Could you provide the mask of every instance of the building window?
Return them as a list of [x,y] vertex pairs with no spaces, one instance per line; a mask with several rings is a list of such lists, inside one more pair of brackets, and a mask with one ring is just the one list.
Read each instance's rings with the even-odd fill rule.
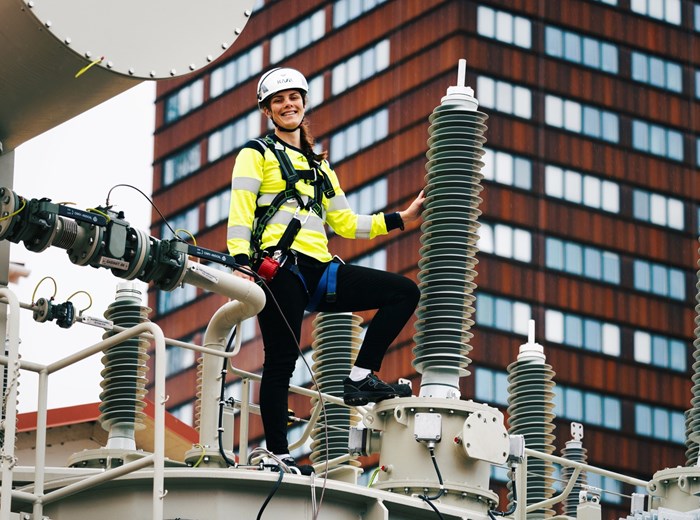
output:
[[206,227],[211,227],[228,218],[230,207],[230,190],[226,189],[210,197],[206,202],[205,219],[205,223]]
[[633,192],[633,215],[636,219],[658,225],[680,230],[684,230],[684,206],[681,200],[642,190],[636,189]]
[[616,325],[577,315],[553,310],[545,310],[545,335],[547,340],[595,352],[600,352],[607,355],[620,356],[620,329]]
[[308,81],[309,90],[307,94],[307,102],[306,109],[308,111],[324,102],[324,79],[322,74],[313,78]]
[[528,190],[532,189],[532,162],[528,159],[507,153],[484,148],[484,155],[482,158],[484,165],[481,171],[484,176],[484,179]]
[[532,240],[531,233],[525,229],[517,228],[502,224],[492,224],[481,221],[479,231],[479,239],[477,245],[480,251],[529,263],[532,259]]
[[659,58],[639,52],[633,51],[631,54],[631,70],[633,80],[675,92],[682,93],[682,66],[677,63]]
[[660,367],[682,372],[686,371],[687,361],[687,357],[685,344],[681,341],[660,335],[652,334],[640,330],[634,332],[634,357],[635,361]]
[[546,247],[546,254],[545,263],[548,268],[605,282],[616,284],[620,284],[620,259],[618,255],[612,252],[578,244],[574,242],[564,241],[554,238],[547,238],[545,243]]
[[383,109],[347,127],[331,136],[330,143],[330,158],[332,162],[338,162],[355,153],[386,137],[389,129],[388,109]]
[[167,186],[179,180],[188,176],[200,168],[201,162],[200,144],[198,142],[185,149],[167,158],[163,162],[163,185]]
[[183,87],[174,93],[168,96],[165,101],[165,122],[169,123],[180,118],[189,112],[202,105],[203,101],[203,79],[198,79],[192,83]]
[[194,404],[191,402],[177,406],[167,411],[184,423],[193,426],[194,424]]
[[185,230],[194,235],[199,231],[199,207],[194,207],[168,218],[169,227],[165,224],[161,224],[161,233],[160,235],[162,239],[169,238],[174,238],[171,236],[173,231]]
[[507,372],[478,367],[474,370],[475,380],[475,398],[479,401],[496,404],[503,406],[508,406],[508,377]]
[[334,3],[333,10],[333,27],[337,28],[343,25],[365,13],[384,3],[387,0],[339,0]]
[[548,196],[563,199],[573,203],[580,204],[618,214],[620,206],[619,185],[613,182],[600,179],[596,177],[546,164],[545,169],[545,191]]
[[545,51],[548,55],[614,74],[618,73],[618,50],[614,45],[569,31],[565,31],[548,25],[545,30]]
[[387,258],[386,249],[382,248],[357,258],[358,259],[353,260],[353,264],[371,268],[379,270],[386,270],[387,262]]
[[325,33],[325,11],[322,9],[312,15],[304,19],[280,33],[272,37],[270,43],[270,63],[274,64],[304,48],[323,37]]
[[683,147],[683,137],[680,132],[657,125],[638,120],[633,120],[632,125],[632,142],[633,148],[641,151],[679,161],[683,161],[684,156]]
[[213,132],[208,139],[208,161],[212,162],[242,146],[252,137],[257,137],[260,133],[260,113],[257,109],[246,115]]
[[587,105],[553,96],[548,94],[545,99],[545,119],[547,124],[559,128],[615,143],[619,142],[619,119],[616,114]]
[[612,429],[621,429],[621,403],[620,399],[602,395],[596,392],[587,391],[563,385],[555,385],[554,390],[554,412],[557,417]]
[[476,321],[479,326],[493,327],[494,328],[519,334],[526,335],[528,331],[528,322],[531,316],[531,308],[529,304],[494,296],[484,293],[478,293],[476,297]]
[[389,39],[381,41],[374,46],[370,47],[335,66],[332,70],[332,94],[336,95],[385,69],[389,66],[390,52]]
[[210,97],[214,98],[242,83],[251,77],[260,73],[263,65],[262,46],[258,45],[242,54],[237,56],[221,66],[216,68],[211,72],[210,79]]
[[507,12],[498,10],[483,6],[479,6],[477,12],[477,32],[482,36],[495,39],[501,42],[525,48],[531,48],[531,22],[527,19],[523,17],[513,15]]
[[681,25],[681,5],[680,0],[631,0],[630,4],[630,8],[633,12],[672,24]]
[[496,80],[482,76],[477,77],[477,91],[479,102],[482,107],[490,108],[520,117],[530,119],[532,114],[532,108],[531,93],[529,89],[502,81]]
[[634,260],[634,287],[638,290],[678,300],[685,300],[685,277],[682,270],[655,263],[639,260]]
[[174,310],[192,301],[196,298],[197,291],[195,286],[188,284],[186,284],[171,291],[158,291],[157,301],[158,299],[158,314],[162,315]]
[[640,435],[681,444],[685,443],[685,421],[683,413],[660,407],[637,403],[635,406],[635,432]]
[[700,31],[700,4],[695,4],[694,7],[694,27],[696,31]]
[[194,364],[195,358],[194,351],[184,348],[173,346],[168,346],[166,350],[166,377],[167,377],[180,372],[190,367]]
[[367,215],[373,214],[386,207],[388,200],[388,182],[385,178],[381,178],[365,186],[346,195],[348,203],[355,213]]

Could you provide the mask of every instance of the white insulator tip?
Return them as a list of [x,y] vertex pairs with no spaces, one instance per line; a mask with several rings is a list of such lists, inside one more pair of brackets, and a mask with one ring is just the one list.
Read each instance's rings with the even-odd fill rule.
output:
[[544,363],[546,359],[543,346],[540,344],[535,342],[535,321],[531,319],[528,323],[528,339],[527,343],[521,344],[519,348],[519,353],[517,357],[518,360],[528,361],[532,361],[540,363]]
[[469,110],[478,110],[478,101],[474,96],[474,90],[470,87],[466,86],[466,59],[460,59],[458,66],[458,74],[457,85],[455,86],[448,87],[446,95],[442,98],[441,103],[443,104],[453,104],[460,105]]

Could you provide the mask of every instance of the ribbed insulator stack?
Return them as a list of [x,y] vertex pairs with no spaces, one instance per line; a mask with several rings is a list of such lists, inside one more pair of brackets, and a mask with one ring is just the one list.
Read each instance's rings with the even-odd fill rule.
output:
[[[534,342],[534,322],[530,319],[528,343],[521,345],[517,361],[507,367],[509,384],[508,395],[509,434],[514,435],[524,435],[526,447],[547,454],[553,453],[554,429],[554,372],[551,366],[546,364],[542,346]],[[527,466],[528,471],[527,484],[527,506],[550,498],[554,495],[553,478],[554,468],[552,463],[535,457],[528,457]],[[528,520],[554,516],[554,509],[546,508],[528,513]],[[512,491],[509,495],[512,501]]]
[[[139,337],[129,339],[107,350],[101,360],[104,366],[102,371],[100,417],[101,426],[110,433],[107,447],[134,449],[133,435],[134,429],[142,429],[144,416],[143,410],[145,406],[147,361],[149,357],[147,353],[148,341]],[[103,316],[113,322],[115,326],[129,328],[148,321],[149,308],[142,305],[141,292],[133,282],[126,282],[118,285],[115,301],[108,308]],[[103,339],[113,336],[116,332],[111,331],[104,334]]]
[[[587,463],[587,451],[583,446],[582,442],[583,432],[583,426],[578,423],[572,423],[572,433],[573,439],[566,442],[565,447],[562,451],[562,457],[572,461],[583,463]],[[583,486],[587,484],[587,478],[585,472],[581,472],[577,478],[573,487],[564,504],[564,514],[573,517],[577,516],[577,509],[579,502],[579,493]],[[563,467],[561,473],[562,478],[566,483],[575,470],[570,467]]]
[[[312,366],[319,391],[340,398],[343,394],[343,380],[349,374],[358,353],[361,342],[361,317],[348,313],[319,313],[314,320]],[[349,408],[331,403],[325,403],[324,410],[316,426],[312,431],[312,452],[310,458],[314,464],[348,454],[348,433],[351,426],[356,426],[361,416]],[[348,462],[349,465],[359,466],[359,462],[353,460]],[[316,396],[312,401],[312,405],[316,405],[319,401]]]
[[477,111],[478,103],[469,87],[464,87],[465,61],[460,59],[458,86],[448,88],[447,94],[429,117],[428,157],[424,206],[418,279],[421,292],[417,315],[413,365],[422,376],[421,396],[459,398],[459,378],[469,374],[466,368],[471,362],[469,358],[472,320],[476,271],[477,235],[481,185],[486,124],[487,115]]
[[[700,441],[700,270],[697,271],[696,294],[696,314],[695,321],[696,327],[694,331],[695,335],[693,356],[695,361],[692,366],[693,370],[692,380],[693,384],[692,389],[691,408],[686,411],[686,449],[687,466],[694,466],[698,464],[698,456]],[[700,266],[700,259],[697,264]]]

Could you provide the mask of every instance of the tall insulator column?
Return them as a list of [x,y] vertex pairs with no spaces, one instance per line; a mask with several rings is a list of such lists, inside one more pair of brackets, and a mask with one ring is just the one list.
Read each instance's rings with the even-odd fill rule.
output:
[[[312,367],[317,385],[317,389],[326,394],[343,398],[343,380],[349,373],[357,356],[361,343],[361,317],[348,313],[319,313],[314,320]],[[331,403],[325,403],[324,411],[312,433],[312,452],[310,458],[313,463],[322,462],[348,454],[348,430],[359,423],[360,417],[353,409]],[[359,461],[351,460],[345,465],[360,466]],[[318,405],[318,397],[313,397],[311,405]]]
[[476,248],[480,198],[485,136],[487,115],[478,111],[478,101],[474,98],[472,89],[465,86],[466,60],[460,60],[457,86],[449,87],[441,102],[429,118],[429,144],[424,205],[418,280],[421,292],[417,315],[413,365],[422,376],[420,397],[433,397],[460,398],[459,378],[468,375],[470,345],[475,283]]
[[[143,410],[145,406],[147,361],[149,357],[147,353],[148,341],[139,337],[129,339],[107,350],[101,360],[103,365],[100,399],[103,401],[99,407],[101,413],[100,420],[102,427],[109,432],[107,448],[130,450],[136,450],[134,433],[136,429],[142,429],[144,416]],[[129,328],[148,321],[149,308],[142,305],[142,294],[135,282],[125,282],[118,285],[115,300],[103,315],[119,327]],[[117,332],[106,332],[103,339],[113,336]]]
[[[696,327],[694,331],[695,335],[693,356],[694,360],[693,366],[691,408],[686,411],[686,449],[687,466],[694,466],[698,465],[698,455],[700,443],[700,268],[697,272],[696,293],[696,302],[698,302],[695,307],[696,312],[695,323]],[[700,260],[698,264],[700,267]]]
[[[575,462],[587,463],[587,451],[583,446],[582,442],[583,436],[583,424],[573,422],[571,425],[571,431],[572,439],[565,443],[565,447],[562,451],[562,457]],[[587,477],[585,472],[581,472],[577,478],[575,483],[564,504],[564,514],[573,517],[577,516],[577,510],[579,502],[579,493],[587,483]],[[561,473],[562,479],[567,482],[575,470],[570,467],[563,467]]]
[[[530,320],[529,325],[528,342],[520,346],[520,351],[516,361],[507,367],[509,384],[508,393],[509,435],[524,435],[526,447],[547,454],[553,453],[554,429],[554,372],[551,366],[547,364],[543,347],[534,341],[534,321]],[[535,457],[529,457],[527,461],[528,474],[527,481],[527,506],[550,498],[554,495],[553,480],[554,467],[552,463]],[[546,508],[528,513],[528,520],[554,516],[554,509]]]

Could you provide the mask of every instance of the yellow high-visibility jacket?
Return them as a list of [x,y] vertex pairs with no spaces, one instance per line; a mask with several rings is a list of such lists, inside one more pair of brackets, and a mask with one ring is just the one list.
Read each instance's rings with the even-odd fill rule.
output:
[[[248,142],[238,154],[233,168],[230,207],[227,234],[227,245],[230,254],[240,259],[241,255],[252,256],[251,239],[257,207],[268,207],[278,193],[285,191],[286,183],[282,176],[280,165],[275,155],[261,139]],[[310,210],[300,209],[299,217],[303,224],[292,245],[292,249],[323,262],[331,261],[332,256],[328,249],[328,240],[325,229],[327,223],[338,235],[348,238],[371,238],[388,233],[384,213],[369,215],[358,215],[351,209],[339,183],[337,176],[325,159],[320,166],[321,171],[328,177],[335,192],[332,198],[323,197],[321,203],[323,209],[321,217]],[[261,249],[276,246],[298,208],[298,201],[291,199],[283,204],[267,225],[261,238]],[[301,151],[279,140],[273,135],[275,141],[283,144],[295,170],[310,170],[311,166]],[[295,184],[305,206],[314,194],[314,188],[308,181],[300,180]]]

